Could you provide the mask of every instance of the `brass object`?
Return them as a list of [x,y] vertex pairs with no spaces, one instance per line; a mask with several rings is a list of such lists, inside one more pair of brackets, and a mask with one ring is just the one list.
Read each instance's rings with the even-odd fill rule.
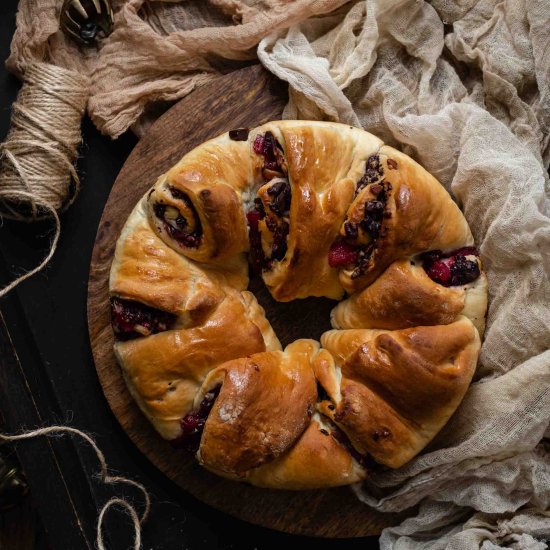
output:
[[80,43],[86,45],[94,45],[98,40],[107,36],[111,33],[113,26],[113,12],[110,4],[110,0],[64,0],[60,17],[60,25],[64,32],[69,36]]
[[25,497],[28,492],[28,488],[27,484],[19,470],[11,461],[5,458],[0,455],[0,512],[5,511],[17,505]]

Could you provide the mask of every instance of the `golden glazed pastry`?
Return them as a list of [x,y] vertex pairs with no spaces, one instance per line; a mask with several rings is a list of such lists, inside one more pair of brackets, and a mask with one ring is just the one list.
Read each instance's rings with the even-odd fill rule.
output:
[[[350,484],[365,478],[372,467],[398,468],[416,455],[433,439],[461,402],[475,371],[487,306],[487,281],[465,217],[442,186],[416,162],[364,131],[337,123],[302,121],[276,121],[251,130],[239,129],[222,135],[194,149],[158,180],[130,214],[118,241],[110,276],[111,315],[115,338],[115,352],[131,395],[161,435],[178,447],[194,453],[202,466],[222,476],[267,488],[310,489]],[[343,300],[331,311],[332,330],[322,335],[320,343],[307,339],[297,340],[283,350],[259,303],[247,289],[249,268],[261,276],[272,296],[279,302],[314,296]]]

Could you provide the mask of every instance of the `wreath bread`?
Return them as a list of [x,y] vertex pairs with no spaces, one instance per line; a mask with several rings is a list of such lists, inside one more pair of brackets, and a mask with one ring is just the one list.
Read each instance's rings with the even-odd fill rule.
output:
[[[202,466],[222,476],[270,488],[309,489],[349,484],[363,479],[376,466],[398,468],[424,449],[459,406],[475,371],[487,306],[487,281],[466,220],[445,189],[417,163],[367,132],[334,122],[276,121],[251,130],[237,129],[198,146],[158,180],[132,211],[118,240],[110,277],[111,316],[115,337],[115,353],[132,396],[161,436],[194,453]],[[283,349],[254,295],[247,291],[249,268],[261,276],[272,296],[280,302],[315,296],[342,300],[331,313],[332,330],[323,334],[320,342],[301,338]]]

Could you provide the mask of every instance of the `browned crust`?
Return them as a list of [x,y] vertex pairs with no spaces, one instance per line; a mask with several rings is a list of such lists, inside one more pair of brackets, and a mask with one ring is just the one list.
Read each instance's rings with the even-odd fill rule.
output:
[[261,330],[249,317],[250,313],[245,301],[238,293],[228,293],[202,325],[186,329],[174,330],[115,344],[115,352],[133,396],[159,432],[169,439],[175,439],[180,433],[179,422],[193,407],[194,400],[206,375],[214,368],[228,360],[264,351],[266,346]]
[[274,298],[280,301],[288,301],[309,296],[322,296],[337,299],[343,296],[343,289],[339,281],[338,271],[328,265],[328,255],[330,247],[336,238],[355,190],[356,181],[360,178],[364,165],[364,158],[379,146],[378,140],[360,142],[361,133],[340,125],[329,126],[285,125],[280,128],[289,172],[292,195],[287,255],[282,261],[275,264],[272,270],[262,275]]
[[445,287],[436,283],[430,279],[423,268],[412,260],[402,259],[391,264],[381,276],[369,286],[336,306],[332,313],[333,327],[342,329],[359,328],[399,329],[416,326],[448,324],[455,320],[464,307],[466,290],[462,287]]
[[[225,134],[202,145],[189,153],[163,177],[159,179],[148,199],[151,225],[163,240],[178,252],[196,261],[210,263],[220,263],[237,254],[241,254],[248,250],[248,233],[242,197],[248,190],[252,168],[248,143],[231,141]],[[183,204],[169,192],[170,186],[185,193],[193,205],[200,219],[202,230],[202,236],[198,248],[183,247],[168,235],[156,218],[153,207],[158,202],[179,208]]]
[[318,349],[318,343],[310,340],[298,340],[281,352],[268,352],[228,362],[211,373],[205,383],[205,387],[210,388],[222,383],[221,390],[205,425],[199,452],[201,464],[216,471],[238,476],[276,458],[288,450],[305,430],[313,413],[317,394],[315,380],[311,366],[311,359]]
[[390,332],[384,331],[360,330],[329,331],[322,338],[322,343],[337,359],[342,372],[341,393],[333,419],[348,435],[356,448],[363,453],[368,453],[378,462],[395,468],[405,463],[422,449],[437,433],[456,409],[468,387],[474,373],[480,345],[479,335],[470,321],[463,317],[450,325],[418,327]]
[[420,449],[419,439],[415,429],[407,420],[400,416],[392,406],[368,387],[349,379],[343,379],[341,386],[342,400],[333,418],[337,425],[346,433],[354,447],[361,453],[371,455],[377,462],[392,467],[397,467],[408,460],[403,457],[414,456]]
[[275,460],[251,471],[246,475],[246,480],[259,487],[298,490],[316,489],[320,487],[333,487],[359,482],[367,476],[364,469],[354,462],[348,451],[339,443],[332,436],[327,430],[321,431],[323,429],[316,420],[312,420],[304,433],[286,453]]
[[[185,326],[196,324],[214,307],[223,300],[225,295],[222,289],[224,282],[223,276],[215,272],[207,272],[170,248],[166,247],[163,242],[151,229],[146,217],[145,206],[142,201],[135,209],[128,221],[122,236],[118,240],[110,276],[110,294],[130,300],[134,300],[181,316],[180,325]],[[237,283],[241,286],[247,286],[247,277],[244,272]]]

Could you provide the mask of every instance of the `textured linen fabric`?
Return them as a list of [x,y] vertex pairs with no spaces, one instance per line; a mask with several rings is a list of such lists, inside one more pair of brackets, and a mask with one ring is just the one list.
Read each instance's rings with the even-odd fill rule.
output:
[[97,49],[81,51],[58,31],[57,19],[61,0],[22,0],[8,68],[21,75],[28,60],[43,59],[90,73],[93,83],[88,111],[100,131],[115,137],[131,126],[142,131],[155,112],[147,109],[153,103],[177,100],[197,87],[258,58],[266,68],[289,83],[290,100],[283,116],[290,118],[334,120],[362,127],[417,159],[454,195],[472,228],[489,279],[490,299],[487,327],[475,380],[456,414],[424,452],[401,469],[377,474],[354,491],[361,500],[382,511],[399,511],[417,507],[413,517],[382,533],[382,549],[469,550],[506,548],[540,550],[550,538],[550,444],[550,368],[550,237],[548,169],[550,152],[550,0],[363,0],[196,0],[164,2],[139,0],[116,0],[115,32]]
[[[344,4],[347,0],[210,0],[161,1],[157,0],[110,0],[115,11],[114,32],[96,48],[79,48],[59,30],[59,15],[63,0],[20,0],[17,18],[17,29],[12,42],[12,51],[6,66],[19,77],[30,60],[45,60],[67,67],[87,72],[93,80],[88,113],[100,131],[116,138],[139,120],[151,102],[172,101],[182,98],[198,86],[211,81],[226,72],[256,59],[255,49],[259,41],[271,32],[299,22],[313,15],[326,13]],[[143,131],[142,125],[138,124],[136,130]]]

